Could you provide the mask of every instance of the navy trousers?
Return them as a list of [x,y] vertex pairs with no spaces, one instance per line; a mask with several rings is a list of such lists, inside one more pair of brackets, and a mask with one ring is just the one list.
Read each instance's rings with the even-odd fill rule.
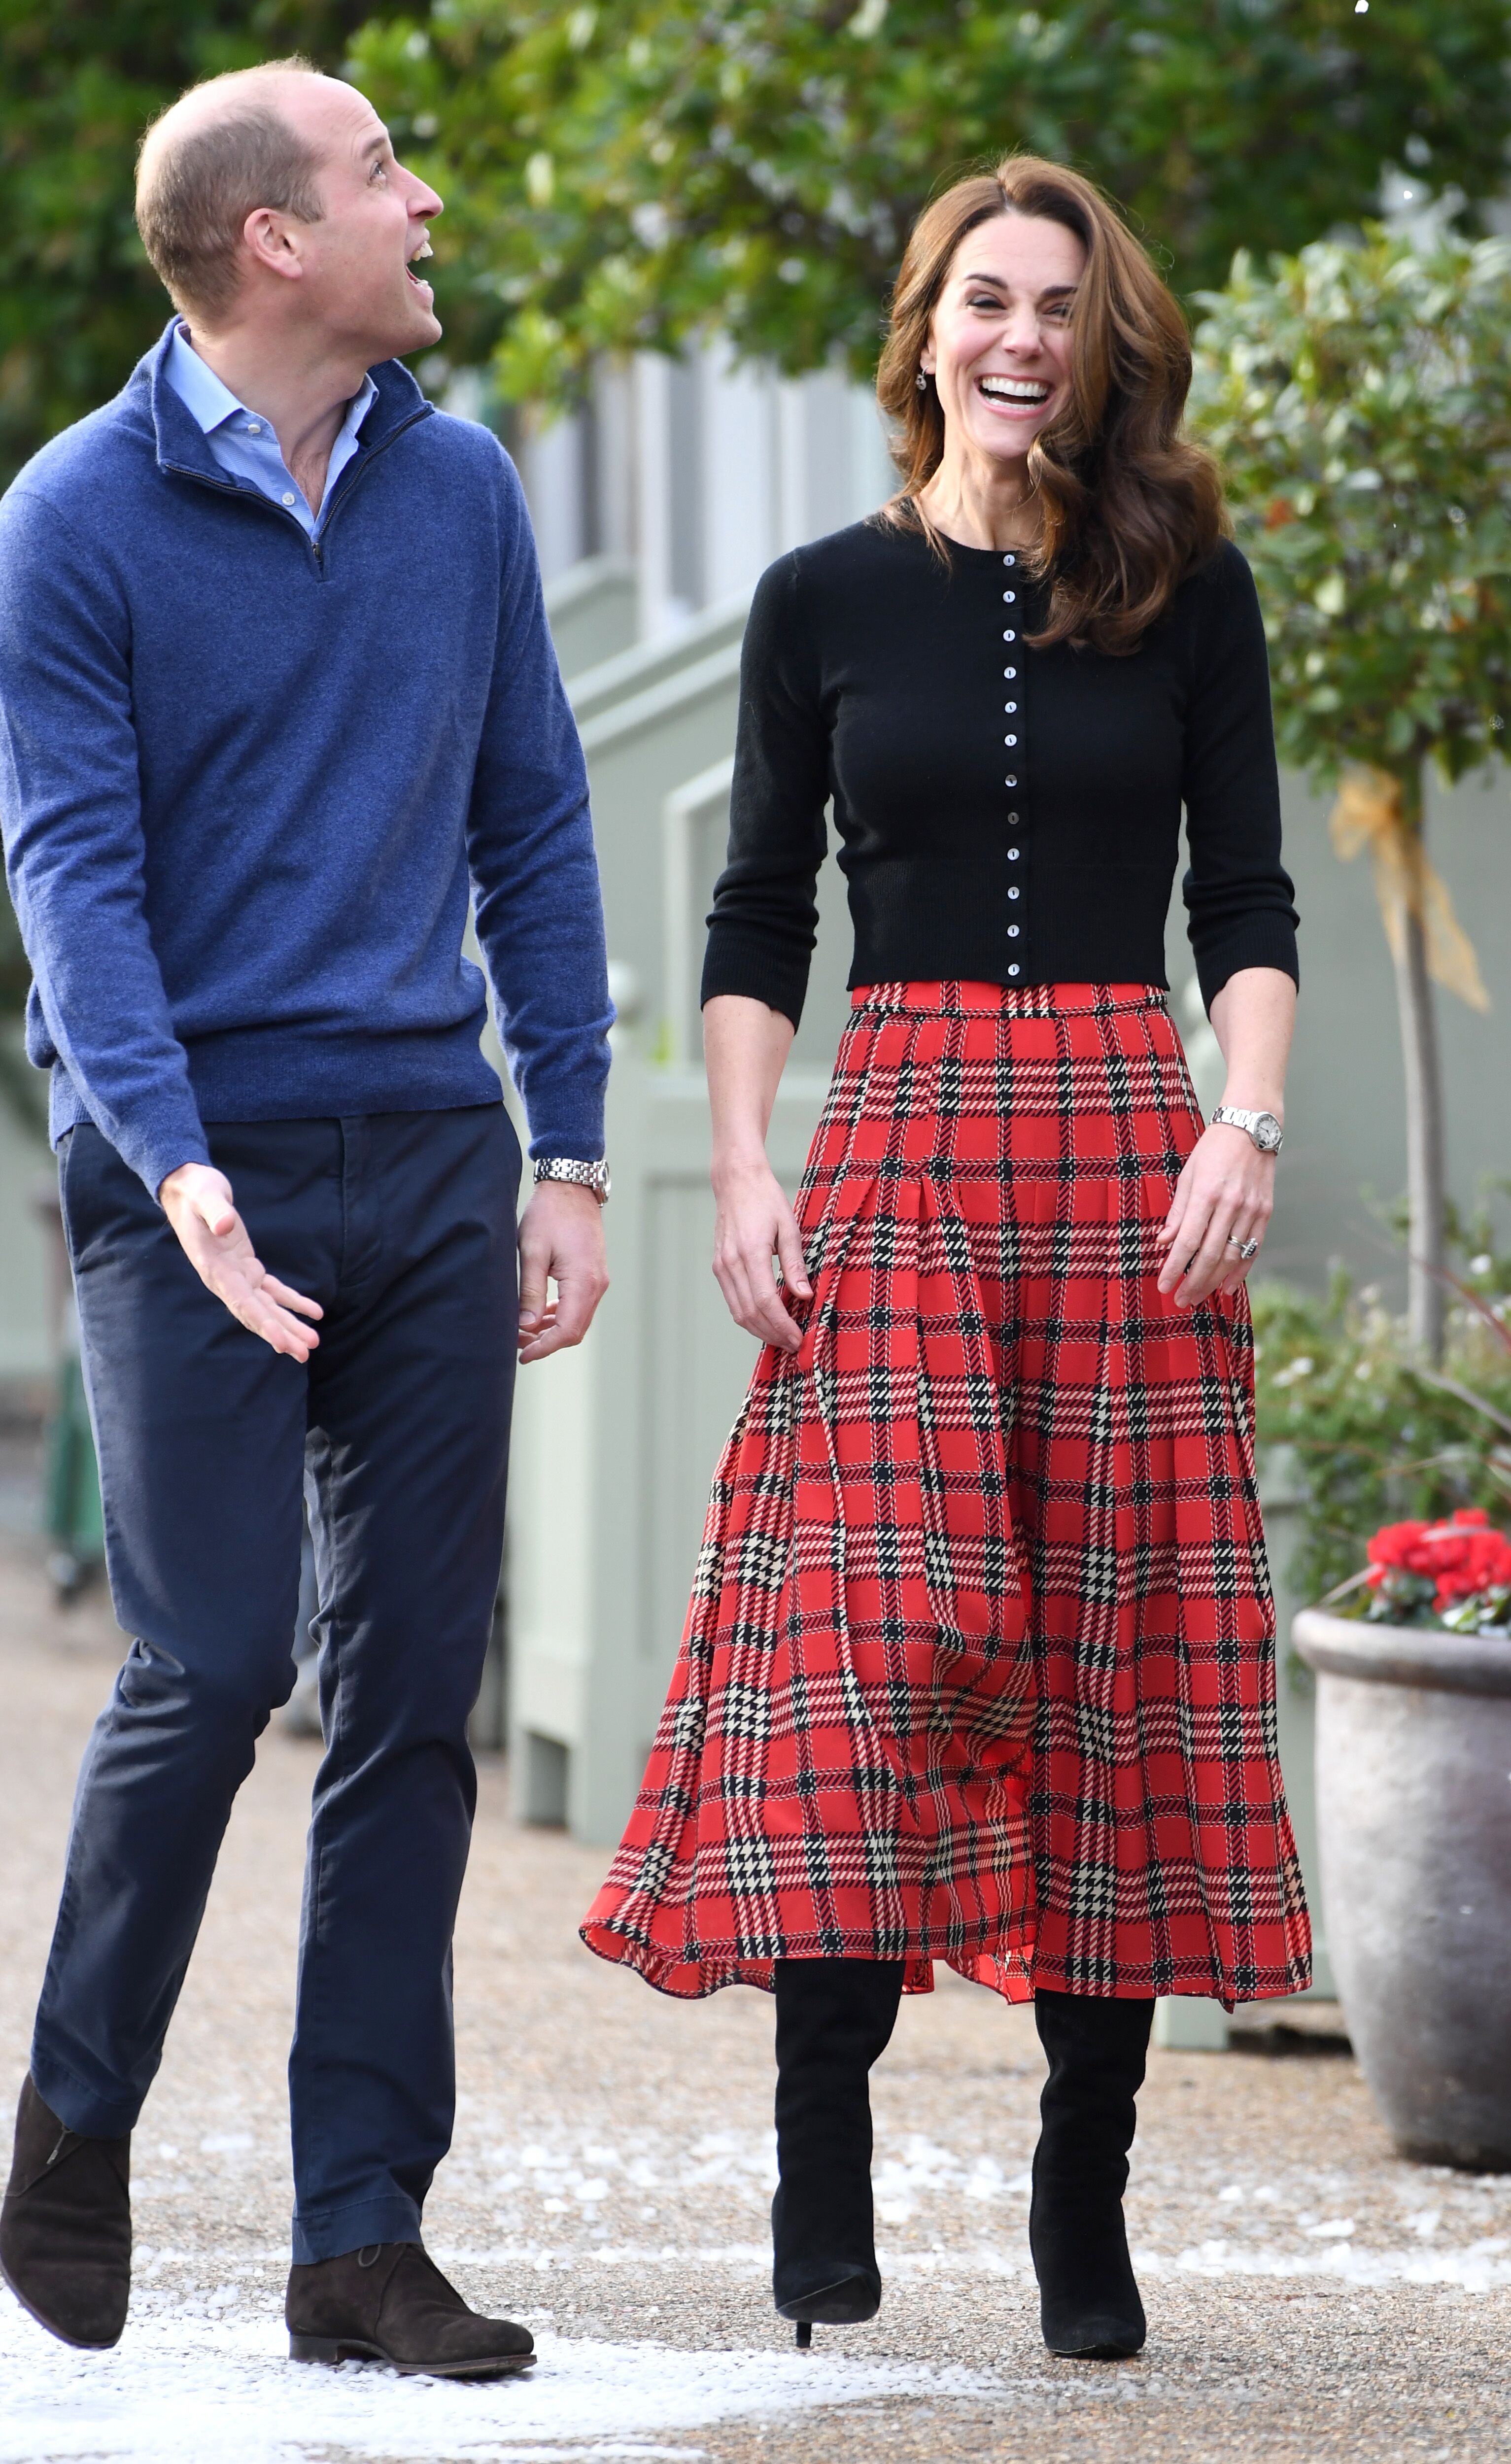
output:
[[61,1188],[100,1469],[110,1579],[119,1621],[135,1639],[88,1748],[79,1780],[59,1914],[36,2021],[32,2071],[42,2099],[75,2130],[107,2137],[131,2129],[157,2069],[233,1799],[272,1710],[291,1692],[304,1485],[316,1540],[324,1753],[315,1781],[290,2071],[297,2261],[313,2261],[382,2240],[418,2239],[423,2200],[450,2137],[454,2102],[450,1946],[476,1794],[466,1724],[478,1691],[499,1569],[517,1309],[515,1231],[520,1149],[502,1106],[437,1112],[208,1126],[208,1140],[265,1265],[324,1307],[318,1348],[303,1368],[245,1331],[199,1282],[157,1204],[92,1125],[72,1131],[61,1154]]

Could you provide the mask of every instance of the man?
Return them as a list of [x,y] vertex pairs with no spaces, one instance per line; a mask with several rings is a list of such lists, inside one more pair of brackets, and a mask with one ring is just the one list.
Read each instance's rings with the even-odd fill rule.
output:
[[[34,973],[29,1050],[52,1074],[52,1112],[99,1448],[114,1602],[133,1643],[86,1755],[0,2231],[3,2271],[33,2317],[72,2344],[107,2347],[121,2334],[129,2287],[128,2138],[158,2064],[230,1807],[271,1709],[289,1694],[305,1480],[318,1555],[324,1755],[316,1783],[290,2073],[296,2203],[288,2320],[296,2359],[370,2355],[412,2370],[497,2375],[532,2358],[524,2329],[473,2315],[422,2250],[421,2207],[454,2117],[449,1947],[476,1790],[466,1738],[498,1576],[512,1366],[580,1340],[603,1288],[602,1104],[611,1014],[583,768],[545,627],[530,528],[514,469],[491,434],[435,413],[399,360],[439,339],[429,286],[412,271],[441,200],[402,166],[367,101],[297,61],[215,79],[183,97],[147,135],[139,167],[139,226],[178,313],[119,398],[41,451],[0,505],[0,801],[13,896]],[[529,1116],[537,1185],[515,1241],[519,1152],[480,1044],[484,981],[461,953],[471,886],[512,1068]]]

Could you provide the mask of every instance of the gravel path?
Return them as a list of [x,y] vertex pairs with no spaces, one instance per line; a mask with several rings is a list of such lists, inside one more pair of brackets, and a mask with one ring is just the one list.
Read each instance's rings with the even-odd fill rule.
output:
[[[131,2325],[116,2355],[77,2358],[50,2343],[0,2294],[0,2460],[139,2457],[156,2464],[498,2464],[523,2457],[800,2458],[808,2464],[945,2464],[954,2458],[1114,2464],[1247,2456],[1273,2464],[1511,2457],[1511,2179],[1476,2179],[1394,2160],[1351,2059],[1336,2052],[1151,2056],[1128,2210],[1152,2330],[1142,2360],[1117,2368],[1056,2364],[1042,2353],[1026,2251],[1026,2179],[1041,2065],[1030,2017],[954,1979],[908,2004],[875,2083],[885,2310],[869,2328],[823,2332],[800,2358],[770,2308],[764,2220],[770,2186],[771,2007],[765,1996],[730,1991],[698,2007],[674,2006],[583,1952],[574,1928],[601,1876],[602,1855],[511,1823],[503,1771],[487,1767],[456,1956],[462,2098],[456,2145],[427,2211],[429,2244],[473,2299],[529,2320],[543,2355],[532,2378],[492,2390],[402,2384],[380,2370],[295,2371],[283,2360],[279,2328],[289,2190],[282,2072],[290,2022],[302,1833],[316,1749],[271,1730],[238,1806],[165,2062],[135,2142],[139,2262]],[[0,1541],[0,2093],[20,2082],[77,1758],[121,1646],[103,1602],[58,1613],[25,1545]]]

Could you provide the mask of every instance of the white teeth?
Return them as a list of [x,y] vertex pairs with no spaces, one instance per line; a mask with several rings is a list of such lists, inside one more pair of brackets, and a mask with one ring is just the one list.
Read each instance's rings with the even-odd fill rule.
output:
[[1039,404],[1048,399],[1051,388],[1046,385],[1035,382],[987,378],[980,381],[982,389],[988,396],[1027,404]]
[[431,256],[433,253],[430,243],[427,239],[415,253],[412,262],[416,262]]

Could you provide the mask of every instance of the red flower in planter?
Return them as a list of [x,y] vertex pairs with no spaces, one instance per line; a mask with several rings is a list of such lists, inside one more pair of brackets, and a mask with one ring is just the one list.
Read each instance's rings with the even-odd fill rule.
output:
[[1464,1508],[1443,1523],[1405,1522],[1381,1528],[1369,1544],[1367,1584],[1376,1591],[1394,1573],[1422,1577],[1434,1585],[1433,1608],[1440,1615],[1457,1601],[1511,1585],[1511,1541],[1491,1527],[1484,1509]]

